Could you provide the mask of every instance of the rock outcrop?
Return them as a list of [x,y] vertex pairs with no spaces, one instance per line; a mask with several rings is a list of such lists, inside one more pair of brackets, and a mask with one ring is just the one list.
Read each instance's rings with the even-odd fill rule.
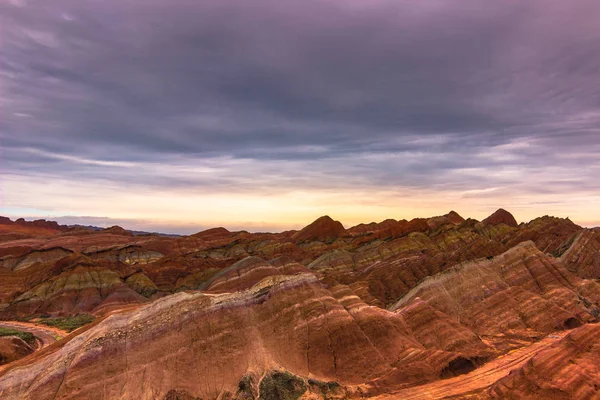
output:
[[553,255],[560,256],[559,262],[569,270],[582,278],[593,279],[600,279],[600,232],[591,230],[584,230],[572,235],[570,240],[566,241],[561,248],[559,248]]
[[419,218],[410,221],[404,220],[397,221],[392,219],[388,219],[379,223],[360,224],[347,230],[347,234],[354,238],[353,242],[355,245],[359,245],[363,243],[368,243],[378,239],[388,239],[402,237],[414,232],[425,232],[429,230],[429,226],[427,220]]
[[50,263],[55,262],[72,254],[73,254],[73,251],[60,247],[50,248],[31,251],[23,255],[17,256],[7,256],[0,258],[0,267],[7,268],[16,271],[27,268],[37,263]]
[[144,249],[142,246],[130,245],[118,246],[113,248],[96,251],[91,251],[84,253],[89,257],[93,259],[104,259],[116,262],[120,262],[131,265],[148,264],[159,260],[165,255],[157,251]]
[[304,272],[308,272],[308,269],[300,264],[282,262],[279,267],[271,264],[258,257],[250,256],[221,271],[202,284],[198,289],[216,293],[240,291],[250,288],[263,279],[270,276],[281,275],[292,275]]
[[67,231],[71,228],[61,225],[54,221],[48,221],[44,219],[40,219],[32,221],[26,221],[23,217],[13,221],[9,218],[5,217],[0,217],[0,224],[3,228],[1,230],[7,229],[7,227],[12,230],[30,230],[30,233],[35,234],[41,234],[54,233],[62,231]]
[[22,339],[18,337],[14,336],[4,336],[0,338],[0,365],[7,364],[20,359],[34,352],[34,348]]
[[538,399],[597,399],[600,395],[600,324],[591,324],[576,329],[551,348],[539,353],[532,358],[522,367],[511,372],[507,377],[500,380],[488,390],[481,394],[480,398],[505,399],[509,398]]
[[312,223],[293,235],[292,238],[298,243],[310,241],[315,241],[330,242],[345,234],[345,229],[339,221],[334,221],[330,216],[324,216],[319,218]]
[[580,232],[583,228],[578,226],[568,219],[545,216],[533,220],[520,227],[511,236],[506,242],[508,247],[513,247],[522,242],[530,240],[542,251],[549,254],[555,254],[569,242],[576,233]]
[[587,322],[594,322],[600,314],[600,284],[582,280],[574,276],[552,259],[539,251],[532,242],[525,242],[503,254],[490,260],[482,260],[468,263],[455,267],[435,276],[426,279],[408,293],[393,306],[394,310],[409,306],[415,302],[425,301],[437,310],[453,318],[480,335],[510,334],[515,336],[528,337],[531,330],[544,334],[557,330],[575,327]]
[[466,221],[459,214],[454,211],[442,216],[434,217],[427,220],[427,223],[430,228],[434,230],[439,228],[445,225],[458,225]]
[[[595,328],[600,316],[600,231],[581,228],[567,219],[544,217],[518,225],[511,214],[501,209],[482,222],[463,218],[454,212],[437,217],[363,224],[347,229],[329,217],[322,217],[298,232],[254,233],[216,228],[181,237],[135,234],[118,227],[102,231],[56,228],[53,224],[0,221],[0,319],[15,319],[92,313],[97,321],[29,356],[0,368],[0,398],[66,398],[241,399],[298,397],[309,399],[370,398],[381,394],[408,393],[418,385],[439,383],[436,393],[443,393],[443,379],[494,368],[503,358],[522,353],[533,357],[530,364],[521,359],[518,369],[509,376],[499,375],[468,393],[474,398],[534,398],[538,393],[546,397],[587,398],[597,376]],[[557,340],[575,327],[571,334],[554,347],[538,352],[552,336]],[[564,369],[570,379],[560,378]]]
[[518,227],[518,224],[513,215],[507,211],[503,209],[499,209],[481,222],[485,225],[493,225],[504,224],[511,227]]
[[208,295],[201,293],[178,293],[132,311],[112,315],[48,354],[43,354],[33,362],[8,371],[0,377],[0,395],[3,399],[30,398],[145,398],[151,393],[153,398],[165,399],[174,391],[195,398],[214,398],[234,395],[248,376],[262,377],[267,371],[282,370],[303,378],[349,386],[363,383],[365,391],[374,394],[380,391],[380,385],[392,386],[436,379],[456,360],[465,359],[458,353],[427,349],[410,337],[401,317],[384,310],[363,305],[340,304],[318,281],[312,274],[304,274],[289,276],[269,276],[250,288],[240,292]]
[[59,275],[43,282],[19,296],[1,313],[5,316],[49,315],[74,315],[80,313],[91,313],[104,302],[113,302],[119,298],[122,304],[138,303],[145,302],[146,299],[124,284],[117,272],[102,268],[85,265],[74,265]]

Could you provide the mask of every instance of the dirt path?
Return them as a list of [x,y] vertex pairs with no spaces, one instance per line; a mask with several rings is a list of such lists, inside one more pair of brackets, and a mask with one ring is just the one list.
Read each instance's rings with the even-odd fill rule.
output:
[[69,334],[65,331],[61,330],[57,328],[25,322],[15,321],[0,321],[0,327],[9,328],[32,333],[38,340],[38,351],[45,347],[46,347]]
[[488,387],[500,379],[508,375],[511,370],[518,368],[525,364],[528,360],[539,352],[547,348],[571,332],[569,331],[563,331],[548,336],[540,341],[505,355],[490,362],[470,373],[456,377],[402,390],[394,393],[378,396],[373,399],[380,400],[390,400],[394,399],[411,400],[440,399],[450,396],[454,396]]

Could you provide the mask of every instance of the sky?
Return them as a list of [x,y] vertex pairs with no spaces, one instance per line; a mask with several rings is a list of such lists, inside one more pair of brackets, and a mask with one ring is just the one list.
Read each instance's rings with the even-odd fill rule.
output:
[[597,0],[425,0],[301,0],[1,0],[0,5],[0,216],[49,218],[64,222],[188,234],[214,225],[253,231],[277,231],[300,228],[322,215],[329,215],[348,226],[364,222],[431,216],[455,210],[465,217],[482,219],[500,207],[510,210],[521,223],[545,214],[566,217],[584,226],[600,225],[600,4]]

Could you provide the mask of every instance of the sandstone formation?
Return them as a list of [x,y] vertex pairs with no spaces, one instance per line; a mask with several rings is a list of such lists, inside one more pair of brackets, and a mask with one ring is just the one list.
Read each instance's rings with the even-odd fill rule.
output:
[[[14,272],[0,271],[8,285],[0,291],[0,308],[6,307],[18,297],[38,284],[56,274],[54,262],[67,253],[81,254],[117,273],[123,284],[131,283],[133,290],[146,296],[161,296],[178,290],[197,289],[218,272],[246,257],[253,256],[269,259],[285,256],[306,266],[311,265],[322,281],[328,284],[347,284],[371,305],[389,306],[424,278],[442,271],[458,263],[483,257],[493,257],[526,240],[533,240],[540,249],[555,255],[564,253],[581,229],[568,220],[545,217],[516,228],[503,224],[483,224],[473,220],[465,220],[453,211],[446,216],[408,221],[387,220],[380,223],[362,224],[346,230],[330,218],[323,217],[299,232],[284,232],[280,234],[253,234],[246,232],[230,232],[224,228],[214,228],[188,237],[168,238],[153,235],[139,236],[126,235],[117,228],[101,231],[77,230],[10,241],[0,242],[0,264]],[[598,263],[594,257],[592,241],[590,245],[592,255],[586,258],[583,277],[591,278]],[[28,277],[19,273],[17,267],[29,269]],[[146,277],[141,283],[136,277]]]
[[386,239],[404,236],[412,232],[425,232],[429,230],[429,226],[427,220],[423,219],[414,219],[410,221],[402,220],[397,221],[392,219],[388,219],[379,223],[360,224],[347,230],[347,233],[354,238],[353,242],[356,246],[362,243],[368,243],[377,239]]
[[0,338],[0,365],[7,364],[20,359],[34,352],[34,348],[22,339],[18,337],[14,336],[4,336]]
[[566,267],[570,271],[583,278],[594,279],[600,279],[600,232],[591,230],[582,230],[571,237],[555,254],[560,256],[560,263]]
[[525,242],[503,254],[490,260],[482,260],[466,263],[426,279],[399,300],[391,309],[398,310],[415,302],[425,301],[437,310],[453,318],[480,335],[492,336],[500,333],[526,337],[533,331],[543,334],[562,329],[577,327],[584,323],[595,321],[600,313],[600,284],[592,281],[584,281],[570,274],[561,265],[538,250],[532,242]]
[[522,367],[510,373],[507,377],[500,380],[481,396],[496,399],[519,398],[554,399],[596,399],[600,397],[600,324],[591,324],[577,329],[561,340],[553,347],[539,353],[532,358]]
[[507,211],[503,209],[499,209],[481,222],[485,225],[493,225],[504,224],[508,226],[514,227],[518,227],[518,224],[513,215]]
[[466,221],[459,214],[454,211],[452,211],[446,215],[435,217],[429,218],[427,221],[428,226],[432,229],[437,229],[444,225],[458,225]]
[[[590,393],[582,381],[598,377],[598,367],[591,359],[596,353],[581,343],[590,342],[600,315],[600,231],[581,228],[566,218],[542,217],[520,225],[502,208],[481,222],[463,218],[454,211],[439,217],[362,224],[346,229],[331,217],[322,217],[299,231],[275,233],[234,232],[218,227],[189,236],[173,237],[129,232],[119,226],[101,230],[62,227],[55,223],[0,220],[0,320],[88,314],[96,315],[97,321],[34,354],[4,366],[0,373],[0,398],[197,399],[305,398],[316,399],[368,398],[392,393],[408,393],[410,389],[477,372],[515,352],[520,352],[567,330],[576,329],[554,348],[529,354],[533,367],[524,362],[519,371],[471,389],[473,398],[533,398],[537,395],[584,397]],[[562,382],[557,368],[568,369],[573,379]]]
[[581,232],[582,228],[578,226],[568,219],[564,219],[548,216],[544,216],[533,220],[516,230],[510,239],[506,243],[510,248],[524,241],[532,240],[541,251],[558,256],[560,252],[565,250],[565,246],[577,232]]
[[339,221],[335,221],[328,216],[324,216],[319,218],[312,223],[293,235],[292,238],[299,243],[310,241],[317,241],[328,242],[336,239],[345,233],[345,230],[343,226]]
[[4,267],[14,271],[16,271],[27,268],[36,263],[52,263],[64,258],[73,253],[73,252],[67,249],[59,247],[51,248],[31,251],[19,256],[8,255],[1,258],[0,261],[0,267]]
[[[235,394],[245,376],[262,376],[267,371],[285,370],[302,377],[348,386],[362,384],[366,392],[378,393],[381,379],[388,386],[437,379],[442,374],[452,370],[453,362],[464,359],[460,353],[426,348],[414,339],[402,318],[382,309],[369,307],[344,296],[341,304],[311,274],[302,273],[292,276],[269,276],[247,290],[208,296],[202,293],[181,293],[158,300],[137,310],[113,315],[90,329],[76,336],[55,352],[43,356],[28,365],[9,371],[0,378],[0,396],[7,399],[25,397],[44,399],[53,396],[60,398],[165,398],[175,390],[193,397],[210,398]],[[23,386],[22,381],[37,375],[36,384]]]

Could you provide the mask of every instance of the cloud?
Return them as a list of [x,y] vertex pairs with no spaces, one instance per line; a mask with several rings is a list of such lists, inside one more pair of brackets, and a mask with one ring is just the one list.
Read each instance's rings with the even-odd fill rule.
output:
[[[374,193],[381,191],[436,193],[498,201],[504,196],[525,197],[563,195],[565,190],[593,204],[600,189],[597,182],[600,120],[600,98],[595,84],[600,78],[599,4],[592,0],[565,2],[556,0],[508,1],[495,3],[476,1],[375,1],[371,2],[318,0],[285,3],[269,0],[192,2],[188,0],[102,1],[58,0],[50,3],[30,0],[0,4],[0,109],[1,176],[5,203],[33,202],[24,196],[43,180],[58,191],[76,187],[111,188],[115,192],[133,190],[149,194],[164,191],[199,194],[284,196],[292,192],[334,190],[340,193]],[[69,211],[70,203],[36,197],[35,208]],[[48,192],[47,196],[61,199],[60,193]]]

